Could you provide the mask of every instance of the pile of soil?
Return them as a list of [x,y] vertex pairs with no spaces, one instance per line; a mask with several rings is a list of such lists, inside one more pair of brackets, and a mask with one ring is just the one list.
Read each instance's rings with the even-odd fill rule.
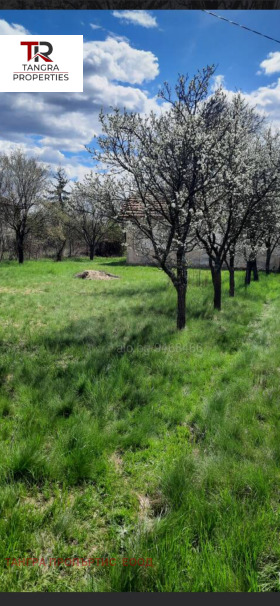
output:
[[82,272],[75,275],[76,278],[88,279],[93,280],[104,280],[119,279],[119,276],[116,276],[112,274],[103,271],[93,270],[86,270]]

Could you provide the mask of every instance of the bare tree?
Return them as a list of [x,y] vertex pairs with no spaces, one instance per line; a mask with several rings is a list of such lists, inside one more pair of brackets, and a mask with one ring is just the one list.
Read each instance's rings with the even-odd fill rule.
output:
[[46,223],[46,234],[49,245],[55,249],[55,257],[57,262],[62,261],[65,247],[67,241],[67,237],[71,236],[71,227],[69,223],[67,212],[67,205],[70,193],[66,188],[69,182],[65,172],[62,167],[59,167],[54,175],[54,184],[48,191],[48,199],[44,205],[46,213],[45,219]]
[[88,247],[90,260],[94,259],[96,248],[105,238],[111,229],[112,225],[112,220],[110,216],[110,211],[111,207],[106,196],[106,189],[101,177],[91,172],[89,175],[86,175],[82,183],[76,183],[73,189],[68,205],[68,213],[73,222],[74,228],[76,232],[84,241]]
[[5,223],[14,231],[15,235],[17,256],[19,263],[23,263],[24,259],[24,247],[26,239],[32,227],[32,214],[42,201],[47,182],[48,174],[47,168],[39,164],[35,158],[27,158],[21,150],[17,150],[8,155],[3,155],[1,159],[2,188],[1,199],[1,213]]

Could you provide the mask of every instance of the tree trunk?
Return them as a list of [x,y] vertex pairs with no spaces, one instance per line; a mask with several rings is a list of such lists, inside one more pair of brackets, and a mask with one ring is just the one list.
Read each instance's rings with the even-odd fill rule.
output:
[[57,262],[61,262],[63,257],[63,254],[66,243],[66,240],[57,252],[56,255],[56,260]]
[[271,255],[272,255],[271,251],[271,247],[269,246],[267,246],[266,253],[266,266],[265,264],[266,275],[269,275],[270,273],[270,267]]
[[221,310],[221,263],[218,261],[214,263],[211,259],[209,259],[210,269],[211,269],[212,281],[214,289],[214,309]]
[[257,265],[257,261],[256,258],[253,262],[253,277],[254,281],[259,281],[259,277]]
[[89,250],[89,256],[90,260],[93,260],[94,259],[95,251],[95,245],[90,245]]
[[213,276],[214,296],[214,309],[221,310],[221,270],[220,266],[214,266]]
[[247,261],[246,267],[245,278],[245,286],[249,285],[251,281],[252,262],[253,261]]
[[177,329],[181,330],[181,329],[185,328],[186,322],[186,302],[187,280],[187,271],[185,257],[185,253],[181,251],[177,251],[177,282],[176,286],[177,294]]
[[18,260],[19,264],[23,264],[24,260],[24,255],[23,238],[19,236],[17,238],[17,252]]
[[234,254],[230,255],[229,264],[229,295],[230,297],[234,297],[235,295],[235,277],[234,258]]
[[19,264],[23,264],[24,260],[24,254],[23,247],[19,247],[18,252],[18,258]]
[[187,288],[186,284],[184,285],[179,285],[177,288],[177,329],[181,330],[181,329],[185,328],[186,322],[186,288]]

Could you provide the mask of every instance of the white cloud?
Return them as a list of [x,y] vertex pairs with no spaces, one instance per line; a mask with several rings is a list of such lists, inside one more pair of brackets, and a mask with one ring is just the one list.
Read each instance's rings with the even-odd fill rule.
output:
[[224,76],[222,75],[217,75],[213,77],[213,82],[211,87],[211,91],[214,92],[220,88],[221,87],[225,88],[224,87]]
[[151,14],[144,10],[126,10],[118,11],[113,11],[113,16],[117,18],[122,20],[124,23],[129,24],[139,25],[147,28],[151,28],[158,27],[157,20]]
[[[269,124],[274,128],[280,128],[280,77],[278,80],[266,86],[261,86],[250,92],[246,92],[240,91],[245,100],[253,107],[255,108],[258,113],[264,116]],[[221,81],[224,91],[229,99],[232,98],[236,91],[229,90],[224,85],[224,79],[221,75],[222,80]]]
[[[240,91],[247,102],[266,118],[267,122],[274,128],[280,128],[280,76],[277,80],[264,86],[260,86],[250,92],[246,92]],[[260,64],[261,71],[256,72],[259,75],[271,75],[280,72],[280,51],[268,53],[267,57]],[[215,91],[220,84],[229,98],[231,98],[235,93],[235,92],[226,88],[225,83],[224,75],[218,75],[213,78],[212,92]]]
[[116,40],[117,41],[122,42],[120,41],[128,42],[126,43],[130,44],[130,40],[126,36],[117,34],[109,30],[107,30],[108,32],[108,37],[110,37]]
[[84,176],[94,169],[93,163],[89,160],[88,164],[82,164],[81,159],[77,156],[68,157],[57,150],[55,150],[51,147],[40,147],[39,145],[35,145],[32,141],[16,143],[4,140],[0,140],[0,153],[10,153],[14,150],[20,148],[29,157],[35,157],[38,162],[47,166],[50,172],[55,172],[58,166],[62,166],[70,180],[82,180]]
[[92,41],[84,43],[84,52],[85,74],[89,71],[92,73],[103,75],[112,80],[116,80],[120,82],[127,82],[131,84],[140,84],[145,80],[153,80],[159,73],[158,59],[152,52],[148,51],[137,50],[130,46],[128,42],[109,37],[104,41]]
[[101,29],[103,28],[99,25],[92,23],[90,23],[90,27],[94,30]]
[[[275,73],[280,72],[280,52],[278,51],[276,52],[270,52],[265,60],[263,60],[260,64],[260,66],[266,75],[274,74]],[[263,72],[259,72],[257,73],[261,73]]]
[[12,23],[13,24],[9,24],[6,20],[0,19],[0,35],[17,35],[28,34],[29,32],[26,28],[21,25]]
[[138,88],[136,88],[129,86],[124,87],[124,86],[111,82],[105,77],[95,75],[88,77],[87,86],[92,93],[96,102],[102,107],[105,98],[107,106],[125,108],[128,110],[137,111],[141,113],[145,113],[151,109],[155,111],[159,107],[157,98],[149,98],[146,93]]
[[250,93],[245,93],[244,96],[249,103],[256,107],[259,112],[264,114],[267,118],[268,122],[272,124],[276,128],[280,126],[280,77],[277,81],[270,85],[260,87]]

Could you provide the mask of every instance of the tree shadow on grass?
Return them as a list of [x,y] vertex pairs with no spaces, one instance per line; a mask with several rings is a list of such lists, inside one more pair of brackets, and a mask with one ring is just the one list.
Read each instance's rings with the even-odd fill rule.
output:
[[[95,298],[104,298],[123,299],[125,300],[129,298],[129,305],[131,302],[131,297],[139,298],[139,296],[144,295],[158,295],[162,292],[166,292],[167,288],[166,284],[159,284],[156,286],[150,286],[144,283],[139,289],[139,282],[134,288],[130,286],[126,287],[124,284],[120,289],[98,291],[94,290],[86,292],[84,291],[80,292],[76,291],[76,297],[81,293],[82,298],[86,296]],[[157,310],[157,305],[154,302],[153,304],[155,314]]]
[[[173,322],[163,323],[161,317],[155,325],[152,319],[142,319],[140,324],[134,321],[129,330],[119,322],[119,318],[99,318],[79,320],[68,324],[66,328],[43,336],[35,342],[46,351],[47,365],[43,366],[38,358],[33,365],[30,375],[22,365],[21,383],[28,385],[29,389],[36,389],[36,398],[45,406],[50,407],[50,415],[56,415],[60,424],[67,424],[73,415],[78,417],[86,409],[90,412],[91,418],[99,423],[101,432],[106,431],[113,421],[112,438],[108,436],[108,447],[112,441],[113,447],[139,449],[146,448],[151,437],[160,433],[164,424],[160,408],[154,412],[151,408],[162,378],[163,365],[167,370],[167,377],[170,373],[169,368],[171,361],[166,360],[162,353],[172,341],[176,328]],[[165,391],[173,388],[167,379]],[[130,312],[134,319],[138,317],[138,313]],[[52,403],[52,398],[58,401],[57,405]],[[176,416],[172,411],[172,418]]]
[[[74,346],[83,347],[101,348],[110,352],[117,350],[125,338],[127,346],[131,345],[138,346],[151,345],[159,342],[163,344],[174,336],[176,327],[171,322],[166,326],[161,326],[159,331],[159,322],[154,323],[152,320],[146,320],[140,328],[135,322],[130,328],[130,334],[128,334],[127,326],[122,324],[118,315],[109,318],[100,316],[93,318],[92,317],[74,322],[69,323],[69,325],[56,333],[45,334],[42,338],[42,343],[39,342],[52,352],[62,352],[66,349]],[[137,306],[130,315],[134,320],[140,317],[140,310]],[[167,313],[162,310],[162,314]],[[36,342],[38,345],[38,338]]]
[[100,258],[96,258],[97,263],[101,265],[110,266],[121,266],[119,267],[127,266],[127,264],[126,259],[122,259],[115,261],[107,261],[105,262],[103,261],[104,257]]
[[78,257],[72,258],[67,258],[63,259],[66,261],[70,261],[76,263],[88,263],[86,262],[92,263],[88,257]]

